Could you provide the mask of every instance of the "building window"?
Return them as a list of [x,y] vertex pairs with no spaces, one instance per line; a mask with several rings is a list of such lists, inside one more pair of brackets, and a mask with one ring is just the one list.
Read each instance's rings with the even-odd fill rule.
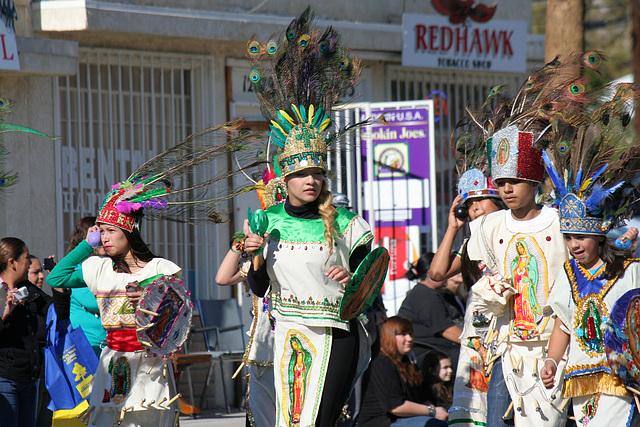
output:
[[[60,249],[64,249],[74,224],[81,217],[98,213],[104,197],[114,183],[125,179],[146,160],[174,145],[195,131],[213,124],[211,61],[204,57],[92,49],[80,49],[77,75],[58,77],[57,86],[60,145],[58,198],[60,211],[58,227],[65,238]],[[157,221],[143,221],[141,230],[145,240],[156,254],[171,260],[182,267],[184,276],[190,288],[206,298],[217,264],[217,252],[213,246],[218,238],[214,224],[198,229],[191,225]],[[203,290],[197,290],[197,283],[203,284]]]

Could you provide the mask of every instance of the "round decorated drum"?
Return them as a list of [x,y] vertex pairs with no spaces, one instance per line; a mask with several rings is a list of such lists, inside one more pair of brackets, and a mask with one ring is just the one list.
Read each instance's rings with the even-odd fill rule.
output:
[[609,318],[604,338],[607,355],[613,373],[619,376],[626,385],[638,387],[640,383],[640,289],[631,289],[616,301]]
[[190,293],[184,285],[184,280],[171,276],[162,276],[152,281],[150,285],[144,288],[143,294],[139,303],[136,317],[138,341],[148,353],[165,358],[170,356],[181,348],[189,334],[193,309],[193,304],[190,298]]
[[387,249],[383,247],[378,247],[368,254],[358,267],[346,287],[340,306],[340,315],[342,320],[349,320],[357,316],[365,311],[369,308],[379,293],[386,277],[390,259]]

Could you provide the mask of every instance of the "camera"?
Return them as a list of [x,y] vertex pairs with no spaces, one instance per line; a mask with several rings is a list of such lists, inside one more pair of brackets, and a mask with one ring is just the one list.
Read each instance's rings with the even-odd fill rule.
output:
[[20,288],[15,292],[14,291],[14,296],[17,301],[19,301],[23,300],[27,298],[29,294],[27,287],[24,287],[24,286]]
[[43,268],[48,271],[50,271],[55,267],[56,263],[53,257],[48,257],[43,259]]
[[463,221],[467,220],[468,216],[468,211],[467,207],[461,204],[454,211],[454,216],[462,221]]

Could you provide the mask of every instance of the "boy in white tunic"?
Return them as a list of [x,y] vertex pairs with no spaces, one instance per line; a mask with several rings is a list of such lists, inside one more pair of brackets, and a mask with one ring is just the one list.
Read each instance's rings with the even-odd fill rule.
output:
[[[551,330],[548,319],[542,315],[542,308],[546,303],[555,275],[568,255],[559,227],[557,212],[553,209],[537,205],[535,200],[536,190],[544,175],[540,151],[533,147],[533,133],[520,131],[514,124],[495,133],[489,141],[493,181],[508,209],[489,214],[471,223],[471,235],[467,247],[470,260],[484,260],[489,270],[507,279],[503,290],[514,293],[511,298],[504,300],[503,312],[494,312],[500,345],[496,352],[502,353],[501,363],[504,382],[514,403],[516,426],[536,426],[546,421],[553,425],[565,417],[561,393],[558,389],[546,390],[540,380],[538,374]],[[504,414],[492,412],[492,393],[499,392],[497,367],[495,364],[488,392],[488,425],[494,425],[491,420],[500,419]],[[494,287],[482,286],[486,281],[475,285],[473,289],[481,298],[505,297]]]

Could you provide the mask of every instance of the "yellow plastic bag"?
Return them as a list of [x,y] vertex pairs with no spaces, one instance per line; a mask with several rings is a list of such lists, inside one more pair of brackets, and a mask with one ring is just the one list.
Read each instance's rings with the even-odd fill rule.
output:
[[52,422],[52,427],[86,427],[77,416],[87,409],[89,406],[87,400],[85,400],[75,408],[70,410],[58,410],[53,413]]

